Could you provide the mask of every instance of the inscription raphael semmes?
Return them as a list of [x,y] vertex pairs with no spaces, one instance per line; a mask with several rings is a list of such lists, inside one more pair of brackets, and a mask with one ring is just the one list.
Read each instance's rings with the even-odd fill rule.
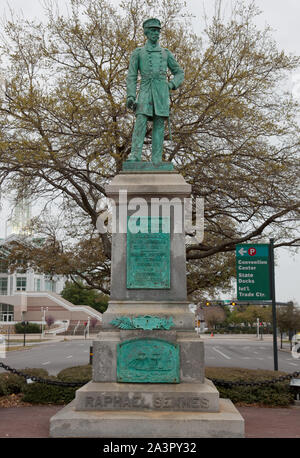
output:
[[152,396],[148,394],[144,395],[134,395],[132,398],[127,395],[104,394],[106,395],[90,396],[87,397],[85,403],[85,408],[99,410],[122,409],[126,410],[135,409],[151,410],[155,409],[160,410],[178,410],[199,411],[199,409],[208,410],[209,406],[209,400],[203,397],[197,396],[182,396],[178,397],[166,396],[160,396],[156,395]]

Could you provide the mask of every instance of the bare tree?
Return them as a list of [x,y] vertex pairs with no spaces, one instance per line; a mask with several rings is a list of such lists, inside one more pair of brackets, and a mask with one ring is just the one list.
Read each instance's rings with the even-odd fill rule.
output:
[[[182,0],[157,0],[155,6],[151,0],[124,0],[118,12],[108,0],[70,0],[70,17],[61,16],[48,2],[47,11],[48,23],[40,24],[13,18],[6,23],[0,43],[5,87],[0,96],[0,190],[14,191],[19,198],[58,200],[68,236],[63,243],[47,238],[43,246],[45,257],[39,257],[41,270],[47,271],[46,259],[55,254],[61,267],[65,264],[65,274],[84,276],[91,252],[87,250],[86,261],[74,267],[79,256],[84,256],[83,246],[97,246],[98,269],[92,259],[92,267],[86,278],[90,287],[106,289],[106,275],[110,260],[110,236],[96,233],[99,199],[105,199],[105,186],[120,169],[129,154],[134,118],[125,108],[126,90],[125,82],[131,51],[144,43],[142,21],[149,15],[158,15],[163,23],[161,43],[173,52],[185,71],[185,82],[171,99],[173,142],[165,138],[164,160],[173,161],[176,169],[192,185],[193,197],[205,198],[205,237],[202,243],[186,246],[189,263],[189,293],[229,283],[233,273],[231,254],[238,243],[263,240],[272,234],[276,241],[275,246],[299,246],[294,224],[299,216],[299,200],[297,194],[299,127],[297,123],[298,107],[290,95],[280,90],[282,78],[299,65],[299,59],[278,50],[271,37],[269,27],[259,31],[253,21],[258,12],[253,2],[246,7],[242,1],[237,1],[227,22],[217,14],[207,26],[203,37],[196,36],[189,25],[187,11]],[[27,245],[26,255],[35,263],[36,246],[32,247],[32,256]],[[145,147],[145,156],[149,155],[150,127]]]

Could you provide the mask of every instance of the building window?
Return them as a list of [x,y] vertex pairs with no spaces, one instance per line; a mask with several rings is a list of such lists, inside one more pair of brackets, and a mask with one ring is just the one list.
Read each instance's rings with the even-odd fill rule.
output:
[[16,282],[16,290],[19,291],[26,291],[26,277],[17,277]]
[[8,279],[6,278],[0,278],[0,295],[7,295],[8,289]]
[[6,260],[2,259],[0,259],[0,273],[8,273],[8,262]]
[[17,264],[21,265],[20,266],[16,268],[16,272],[20,274],[25,274],[26,272],[26,268],[25,270],[23,263],[24,265],[24,261],[22,260],[17,260]]
[[8,322],[9,321],[14,321],[14,308],[12,305],[4,304],[0,304],[0,321]]
[[41,290],[41,280],[39,279],[35,279],[35,291],[40,292]]
[[53,281],[51,280],[45,280],[45,291],[53,292]]

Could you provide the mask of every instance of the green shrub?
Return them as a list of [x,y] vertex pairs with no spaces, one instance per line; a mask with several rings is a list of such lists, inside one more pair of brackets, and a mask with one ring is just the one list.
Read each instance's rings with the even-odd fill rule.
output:
[[35,383],[27,385],[24,390],[23,402],[26,402],[42,404],[66,404],[72,401],[75,397],[76,390],[82,385],[86,384],[92,377],[92,365],[86,365],[84,366],[77,366],[64,369],[58,373],[57,377],[48,377],[49,379],[54,380],[68,382],[81,382],[81,385],[73,387],[66,387],[57,385],[53,385],[41,383]]
[[[24,390],[23,401],[32,403],[41,404],[66,404],[72,401],[75,397],[75,392],[80,387],[65,387],[47,384],[41,383],[33,383],[26,386]],[[57,377],[51,377],[54,381]]]
[[92,366],[90,365],[85,365],[83,366],[77,366],[64,369],[57,374],[57,378],[62,381],[69,382],[75,382],[79,381],[83,383],[84,384],[88,382],[92,379]]
[[293,402],[293,395],[290,389],[289,380],[261,386],[257,385],[249,386],[231,386],[225,387],[218,384],[217,380],[234,381],[260,382],[274,379],[287,374],[283,372],[263,370],[255,370],[235,368],[206,367],[206,377],[210,379],[215,379],[215,384],[222,398],[229,398],[233,403],[256,404],[271,406],[287,406]]
[[18,334],[24,334],[24,332],[27,334],[38,333],[42,332],[41,331],[40,325],[39,325],[35,323],[29,323],[26,325],[21,324],[23,323],[16,323],[15,326],[15,333]]
[[[218,384],[218,380],[232,381],[233,382],[237,381],[258,382],[275,379],[287,373],[278,371],[260,370],[255,370],[236,368],[206,367],[206,376],[207,378],[216,380],[215,384],[222,398],[229,398],[233,403],[256,404],[270,406],[287,406],[293,402],[293,395],[290,389],[289,380],[261,386],[257,385],[249,386],[234,386],[224,387]],[[26,402],[42,404],[66,404],[70,402],[75,398],[75,394],[80,385],[73,387],[68,387],[38,383],[27,384],[24,378],[15,374],[9,373],[0,374],[0,395],[17,394],[21,392],[24,394],[23,399]],[[69,382],[79,381],[83,385],[92,379],[92,368],[90,364],[84,366],[70,367],[59,372],[58,377],[49,376],[47,371],[43,369],[22,369],[20,371],[29,375],[54,380]]]
[[4,373],[0,374],[0,396],[6,396],[12,394],[17,394],[23,391],[24,387],[26,383],[24,380],[24,378],[20,377],[15,374],[11,373]]
[[[4,396],[12,394],[17,394],[23,392],[27,384],[26,379],[23,377],[13,373],[8,372],[0,374],[0,396]],[[20,369],[20,372],[24,373],[31,376],[35,376],[44,378],[48,376],[48,372],[43,369],[28,368],[24,369]]]

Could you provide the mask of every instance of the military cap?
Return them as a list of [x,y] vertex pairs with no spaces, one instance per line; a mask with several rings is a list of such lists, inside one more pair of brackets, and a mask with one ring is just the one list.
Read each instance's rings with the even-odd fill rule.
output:
[[146,28],[155,27],[160,29],[161,28],[161,24],[159,20],[155,18],[151,18],[146,20],[143,22],[143,26],[144,30]]

